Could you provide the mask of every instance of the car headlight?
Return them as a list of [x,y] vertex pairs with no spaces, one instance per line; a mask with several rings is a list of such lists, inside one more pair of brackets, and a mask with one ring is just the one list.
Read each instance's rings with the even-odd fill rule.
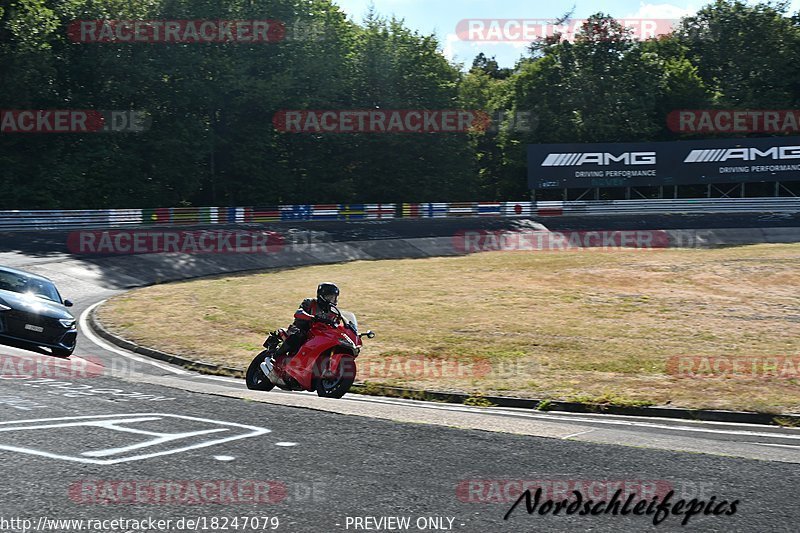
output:
[[64,327],[68,329],[70,329],[74,328],[76,323],[75,319],[59,319],[60,324]]
[[12,308],[6,305],[0,303],[0,311],[7,311],[12,309]]

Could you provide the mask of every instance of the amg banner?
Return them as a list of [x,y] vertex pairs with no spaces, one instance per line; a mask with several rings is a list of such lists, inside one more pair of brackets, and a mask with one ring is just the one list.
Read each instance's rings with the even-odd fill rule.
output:
[[533,189],[647,186],[772,181],[789,181],[800,180],[800,137],[774,137],[765,138],[636,143],[559,144],[528,145],[528,166],[529,186]]

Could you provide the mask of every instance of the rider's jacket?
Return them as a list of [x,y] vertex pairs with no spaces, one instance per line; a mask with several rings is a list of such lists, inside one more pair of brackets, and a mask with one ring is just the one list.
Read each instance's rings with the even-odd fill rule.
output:
[[294,321],[293,325],[305,332],[309,330],[312,322],[315,318],[320,319],[320,318],[332,320],[339,318],[337,314],[330,311],[327,312],[322,309],[316,299],[308,298],[303,301],[294,315]]

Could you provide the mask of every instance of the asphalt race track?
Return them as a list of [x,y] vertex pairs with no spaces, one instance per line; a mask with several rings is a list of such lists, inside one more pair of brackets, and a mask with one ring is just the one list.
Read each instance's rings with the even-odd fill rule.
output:
[[[796,531],[800,511],[793,500],[800,476],[800,430],[761,426],[471,407],[350,395],[341,400],[322,400],[311,394],[248,391],[240,380],[195,374],[123,351],[93,336],[85,326],[86,310],[127,287],[114,272],[102,270],[103,258],[91,258],[101,271],[79,273],[66,249],[66,232],[0,234],[0,264],[22,268],[54,278],[64,296],[76,302],[74,313],[82,317],[78,348],[70,361],[55,362],[50,355],[2,345],[0,355],[36,372],[15,374],[3,366],[0,395],[0,531],[285,531],[289,532],[400,531]],[[682,527],[683,515],[668,515],[656,526],[651,515],[527,514],[523,502],[504,520],[525,483],[546,487],[545,497],[582,489],[597,501],[606,500],[621,486],[646,499],[673,491],[672,501],[691,500],[737,503],[735,514],[696,514]],[[511,221],[464,219],[422,224],[407,221],[373,224],[308,223],[270,226],[281,232],[315,236],[326,241],[451,235],[455,229],[504,229]],[[737,215],[733,217],[664,217],[593,222],[557,218],[539,221],[552,229],[627,229],[731,227],[796,227],[797,217]],[[108,521],[113,519],[172,520],[168,528]],[[408,527],[393,521],[388,517],[408,517]],[[54,520],[85,520],[58,524]]]

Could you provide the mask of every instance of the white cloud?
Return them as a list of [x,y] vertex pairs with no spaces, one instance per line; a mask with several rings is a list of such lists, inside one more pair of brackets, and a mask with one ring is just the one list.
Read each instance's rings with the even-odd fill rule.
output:
[[672,4],[665,3],[661,4],[652,4],[641,2],[639,9],[634,13],[630,14],[620,18],[635,19],[677,19],[694,14],[699,8],[690,5],[687,7],[682,7]]
[[524,52],[531,43],[520,41],[502,41],[498,42],[470,41],[461,40],[456,33],[447,34],[443,50],[443,55],[449,60],[455,62],[463,61],[460,56],[468,56],[471,60],[480,52],[484,52],[488,57],[500,55],[498,61],[502,62],[504,57],[512,57],[516,51],[517,57]]
[[456,33],[450,33],[446,35],[445,44],[443,49],[443,53],[446,58],[451,61],[454,61],[455,57],[455,52],[454,48],[453,43],[461,41]]

